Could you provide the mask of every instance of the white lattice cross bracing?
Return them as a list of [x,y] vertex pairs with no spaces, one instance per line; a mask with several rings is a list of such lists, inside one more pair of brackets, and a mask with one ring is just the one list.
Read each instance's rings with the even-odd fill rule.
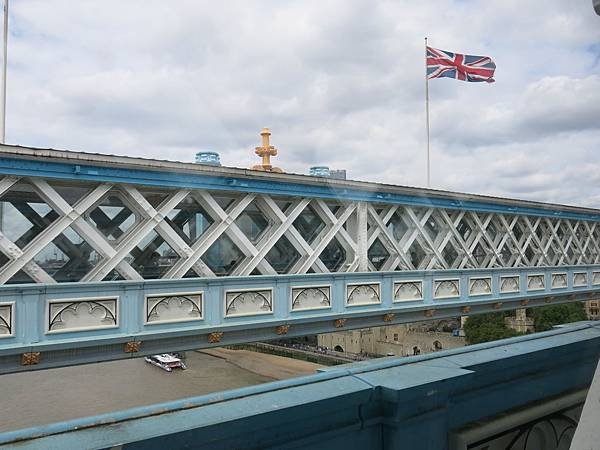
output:
[[177,279],[185,277],[290,273],[290,274],[398,270],[579,265],[600,263],[600,228],[597,222],[551,217],[531,216],[369,202],[339,201],[248,193],[186,189],[153,189],[133,185],[102,183],[96,185],[7,176],[0,179],[0,199],[2,206],[0,229],[0,284],[29,282],[50,283],[65,281],[137,280],[153,278]]

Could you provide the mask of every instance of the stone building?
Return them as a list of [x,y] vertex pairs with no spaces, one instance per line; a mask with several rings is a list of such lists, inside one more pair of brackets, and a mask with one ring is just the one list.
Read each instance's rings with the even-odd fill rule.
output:
[[514,316],[505,317],[505,322],[506,326],[520,333],[534,332],[535,330],[533,317],[528,317],[526,313],[526,309],[517,309]]
[[461,347],[466,345],[464,337],[454,336],[452,332],[442,330],[448,322],[429,322],[386,326],[377,328],[371,328],[318,335],[318,345],[334,350],[352,353],[364,353],[374,355],[386,355],[405,356],[428,353],[444,349]]
[[600,320],[600,299],[595,299],[584,303],[587,316],[588,320]]

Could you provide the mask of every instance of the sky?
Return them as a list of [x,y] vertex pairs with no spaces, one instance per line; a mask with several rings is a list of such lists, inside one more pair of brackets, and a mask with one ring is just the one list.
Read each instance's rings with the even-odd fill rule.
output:
[[6,142],[12,144],[192,162],[196,151],[217,151],[224,166],[248,167],[260,161],[253,151],[260,142],[260,130],[267,125],[279,154],[272,163],[292,173],[306,173],[314,164],[347,170],[350,179],[414,186],[426,186],[426,165],[424,36],[431,46],[455,52],[492,56],[497,66],[495,83],[469,83],[448,79],[430,80],[432,188],[595,207],[600,207],[600,17],[594,13],[591,0],[441,0],[422,2],[411,0],[271,0],[267,1],[139,0],[17,0],[10,3]]

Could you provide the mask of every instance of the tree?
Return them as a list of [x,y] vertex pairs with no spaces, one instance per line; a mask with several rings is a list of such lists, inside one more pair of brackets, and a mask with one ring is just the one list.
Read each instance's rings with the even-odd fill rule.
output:
[[583,303],[579,302],[574,302],[565,304],[548,306],[536,308],[528,311],[529,314],[533,316],[535,331],[537,332],[549,330],[556,325],[580,321],[587,320],[587,318]]
[[[522,334],[506,326],[504,319],[511,313],[506,312],[504,313],[493,313],[470,316],[467,320],[464,326],[465,337],[468,344],[473,344],[507,338],[517,336]],[[534,327],[536,332],[550,330],[556,325],[582,321],[587,319],[583,303],[579,302],[547,306],[527,310],[528,317],[534,317]]]
[[470,316],[467,320],[464,326],[465,337],[468,344],[473,344],[485,342],[512,337],[521,334],[516,331],[507,327],[504,320],[506,313],[490,313],[485,314]]

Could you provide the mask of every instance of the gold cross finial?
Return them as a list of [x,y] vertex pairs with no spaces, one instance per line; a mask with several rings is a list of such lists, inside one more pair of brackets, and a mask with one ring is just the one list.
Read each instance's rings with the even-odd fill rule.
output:
[[262,157],[262,164],[252,166],[252,170],[258,170],[272,172],[283,172],[283,170],[277,167],[273,167],[271,164],[270,157],[277,155],[277,150],[274,146],[270,145],[270,137],[271,133],[269,128],[264,127],[261,132],[262,140],[262,146],[255,148],[255,152],[258,156]]

